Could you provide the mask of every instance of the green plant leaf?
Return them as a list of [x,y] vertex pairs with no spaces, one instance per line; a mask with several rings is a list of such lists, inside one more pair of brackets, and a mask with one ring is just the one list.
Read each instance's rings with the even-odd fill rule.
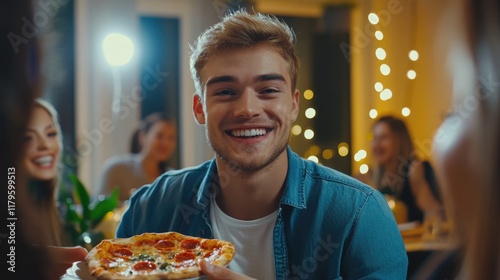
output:
[[90,210],[90,216],[89,214],[90,221],[92,226],[95,226],[100,223],[107,213],[115,209],[118,205],[119,200],[118,199],[119,193],[119,189],[115,188],[111,194],[100,201]]
[[81,218],[76,211],[72,200],[68,198],[68,199],[65,200],[66,208],[67,208],[66,215],[66,222],[70,224],[77,223],[78,225],[81,221]]
[[83,220],[89,220],[90,211],[89,207],[90,203],[90,198],[87,190],[83,184],[81,182],[76,175],[72,174],[68,175],[75,186],[76,194],[81,203],[82,207]]

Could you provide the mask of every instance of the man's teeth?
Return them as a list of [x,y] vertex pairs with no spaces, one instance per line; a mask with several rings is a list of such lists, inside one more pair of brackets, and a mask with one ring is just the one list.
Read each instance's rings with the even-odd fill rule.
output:
[[245,130],[235,130],[231,131],[232,136],[239,137],[251,137],[264,135],[266,134],[266,130],[264,129],[249,129]]
[[54,158],[51,156],[45,156],[38,158],[33,161],[37,164],[43,165],[47,165],[51,164]]

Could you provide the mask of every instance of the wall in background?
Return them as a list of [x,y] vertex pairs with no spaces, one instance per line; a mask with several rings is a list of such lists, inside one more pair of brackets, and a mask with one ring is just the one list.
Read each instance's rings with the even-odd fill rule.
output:
[[[368,156],[359,162],[353,161],[353,173],[357,172],[362,163],[371,164],[370,148],[371,132],[371,126],[374,120],[369,117],[370,109],[376,109],[379,115],[391,114],[404,118],[408,125],[418,152],[419,156],[432,159],[432,136],[441,123],[450,105],[451,99],[451,83],[445,73],[433,71],[437,66],[446,62],[443,53],[437,55],[437,32],[441,23],[448,1],[397,1],[389,0],[387,1],[359,1],[352,11],[352,26],[348,52],[351,58],[352,68],[352,126],[353,145],[351,151],[351,155],[362,149],[368,151]],[[374,89],[375,82],[381,82],[385,88],[390,88],[393,94],[392,98],[386,101],[380,100],[379,93]],[[373,25],[368,21],[368,14],[373,12],[380,16],[379,24]],[[378,47],[384,48],[387,56],[384,60],[376,59],[375,52]],[[382,63],[389,65],[392,71],[386,76],[382,75],[379,69]],[[411,61],[408,56],[408,52],[413,49],[417,50],[420,58],[416,61]],[[416,70],[416,77],[413,81],[406,77],[407,70]],[[412,113],[407,117],[402,116],[401,111],[402,107],[408,107]],[[378,40],[373,36],[376,30],[382,31],[384,36],[382,40]]]

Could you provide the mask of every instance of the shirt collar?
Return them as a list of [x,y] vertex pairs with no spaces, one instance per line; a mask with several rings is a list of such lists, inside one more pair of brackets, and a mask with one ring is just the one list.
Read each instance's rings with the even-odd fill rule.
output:
[[[306,209],[305,190],[305,178],[306,170],[305,161],[292,151],[288,145],[287,149],[288,157],[288,171],[283,188],[284,188],[281,200],[281,203],[290,206],[302,209]],[[208,206],[211,197],[219,191],[220,187],[219,188],[217,169],[215,158],[208,162],[208,168],[197,194],[197,203],[206,207]]]

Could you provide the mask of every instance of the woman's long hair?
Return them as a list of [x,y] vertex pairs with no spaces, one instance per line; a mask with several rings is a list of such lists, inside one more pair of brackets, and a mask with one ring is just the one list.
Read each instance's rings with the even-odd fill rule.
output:
[[397,174],[386,174],[386,170],[384,167],[377,164],[374,174],[374,179],[375,187],[379,189],[387,186],[382,186],[382,182],[385,176],[392,176],[392,180],[397,180],[402,181],[407,175],[407,169],[412,160],[415,159],[414,148],[409,131],[406,125],[402,120],[392,116],[383,116],[376,120],[372,127],[374,127],[379,124],[387,124],[391,131],[391,132],[395,134],[398,145],[397,158],[395,159],[397,162]]
[[[56,198],[58,188],[59,178],[57,175],[55,178],[45,181],[36,180],[29,178],[29,194],[39,212],[38,214],[43,216],[44,221],[47,223],[46,230],[47,238],[49,245],[53,245],[57,246],[61,245],[61,230],[59,214],[57,209]],[[45,100],[39,99],[34,99],[34,108],[39,107],[45,110],[50,116],[54,127],[57,132],[57,140],[62,151],[62,135],[57,112],[53,106]],[[57,164],[61,156],[61,152],[56,160]]]
[[[139,139],[139,133],[147,134],[154,125],[159,122],[165,122],[171,124],[176,128],[176,123],[174,119],[167,114],[163,112],[159,112],[148,115],[141,123],[139,129],[135,131],[132,137],[130,152],[135,153],[139,153],[142,147],[140,146]],[[158,166],[159,173],[161,174],[168,170],[169,158],[167,160],[159,163]]]

